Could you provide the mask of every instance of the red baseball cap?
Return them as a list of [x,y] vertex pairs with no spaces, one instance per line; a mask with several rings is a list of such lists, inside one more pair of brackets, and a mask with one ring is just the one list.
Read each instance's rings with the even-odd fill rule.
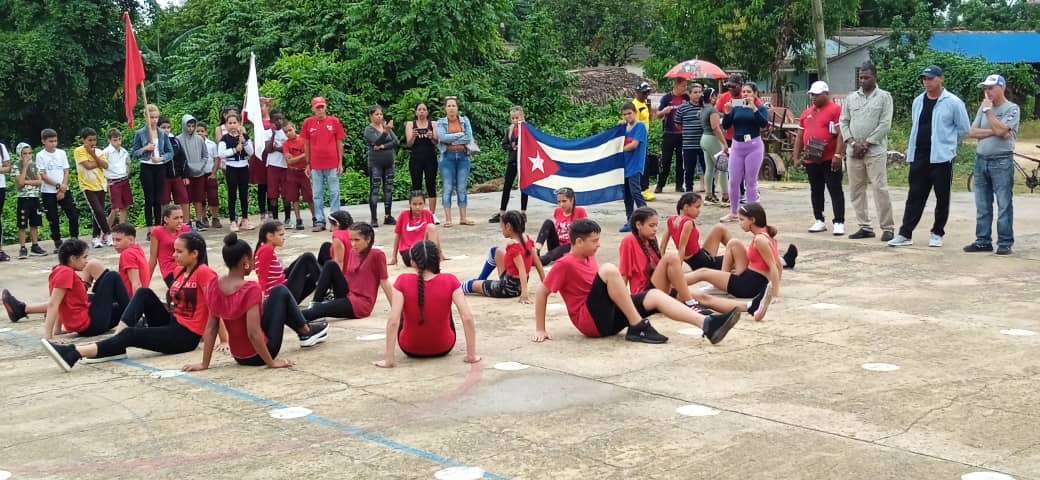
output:
[[319,106],[327,106],[325,98],[320,96],[317,96],[312,98],[311,103],[312,108],[315,108]]

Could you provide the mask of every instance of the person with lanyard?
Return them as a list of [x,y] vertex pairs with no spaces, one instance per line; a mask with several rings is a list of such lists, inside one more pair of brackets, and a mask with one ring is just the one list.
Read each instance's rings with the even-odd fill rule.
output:
[[686,92],[688,81],[682,78],[674,78],[673,83],[673,90],[662,97],[655,115],[657,119],[663,119],[662,156],[657,178],[657,182],[654,193],[662,193],[664,186],[667,182],[673,158],[676,160],[675,172],[676,176],[676,192],[683,192],[684,168],[682,158],[682,126],[678,121],[678,109],[684,102],[688,102],[690,98]]
[[[438,168],[437,153],[437,141],[436,130],[429,118],[429,106],[424,102],[420,102],[415,109],[415,120],[407,122],[405,133],[407,146],[411,151],[409,163],[409,169],[411,180],[411,191],[417,191],[425,189],[425,194],[429,202],[429,210],[435,214],[437,201],[436,194],[436,181]],[[440,223],[434,215],[436,225]]]
[[[763,162],[764,146],[761,136],[761,129],[768,126],[769,117],[768,108],[759,103],[757,86],[753,83],[746,83],[741,88],[742,99],[732,101],[724,106],[725,112],[721,126],[726,129],[733,128],[734,136],[729,162],[730,192],[737,192],[742,180],[746,186],[748,203],[759,202],[759,194],[757,186],[759,171]],[[740,203],[731,198],[730,213],[719,220],[723,222],[734,222],[738,220],[737,211]]]

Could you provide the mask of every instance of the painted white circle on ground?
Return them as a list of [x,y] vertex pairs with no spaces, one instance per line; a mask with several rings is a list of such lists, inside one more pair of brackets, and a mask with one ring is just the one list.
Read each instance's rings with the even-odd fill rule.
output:
[[693,327],[688,327],[690,328],[685,328],[678,330],[678,333],[682,335],[695,336],[700,336],[703,334],[703,330],[699,328]]
[[299,233],[297,234],[290,235],[290,238],[297,239],[299,239],[308,238],[310,235]]
[[811,308],[823,310],[828,310],[837,309],[841,307],[835,304],[827,303],[817,303],[810,305]]
[[12,330],[11,328],[7,327],[3,328],[0,328],[0,333],[8,332]]
[[1032,336],[1037,335],[1037,332],[1029,330],[1021,329],[1007,329],[999,331],[1002,334],[1012,336]]
[[437,471],[434,476],[438,480],[476,480],[482,478],[486,472],[480,467],[458,466],[456,467],[450,467]]
[[897,365],[885,363],[866,363],[862,365],[863,369],[871,371],[882,372],[890,372],[895,371],[901,368]]
[[1015,480],[1014,477],[1004,474],[993,472],[972,472],[961,476],[961,480]]
[[720,411],[710,407],[694,404],[680,406],[675,411],[681,415],[686,416],[698,417],[719,415]]
[[284,408],[276,409],[270,411],[270,417],[277,419],[293,419],[305,417],[313,413],[312,410],[302,407],[288,407]]
[[159,379],[175,377],[183,375],[185,372],[178,370],[163,370],[152,372],[150,376],[153,378]]
[[550,303],[546,305],[546,314],[560,314],[566,312],[566,305],[559,303]]
[[12,477],[12,473],[8,471],[2,470],[0,470],[0,480],[7,480],[11,478]]
[[494,366],[495,369],[506,371],[512,371],[521,370],[529,368],[529,365],[517,362],[510,361],[497,363]]
[[362,341],[373,341],[385,339],[386,337],[385,333],[373,333],[375,334],[370,334],[358,336],[357,335],[356,339]]

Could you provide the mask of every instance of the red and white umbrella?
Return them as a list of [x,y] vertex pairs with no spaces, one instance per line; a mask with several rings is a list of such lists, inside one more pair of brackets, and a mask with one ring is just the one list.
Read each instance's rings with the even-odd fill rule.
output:
[[697,59],[691,59],[677,64],[665,74],[665,78],[676,78],[689,79],[702,78],[719,79],[726,78],[729,76],[720,67],[710,62]]

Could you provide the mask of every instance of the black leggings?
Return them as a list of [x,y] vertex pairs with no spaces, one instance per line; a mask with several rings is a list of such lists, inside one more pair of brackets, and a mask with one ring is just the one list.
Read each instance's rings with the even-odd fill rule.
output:
[[683,181],[684,169],[682,157],[682,135],[673,133],[664,133],[662,139],[662,154],[659,172],[657,177],[656,190],[662,190],[668,180],[673,158],[673,156],[675,160],[676,188],[678,192],[683,190]]
[[[261,326],[267,338],[267,349],[271,357],[275,358],[279,354],[283,339],[284,327],[288,326],[296,331],[301,330],[306,322],[289,289],[282,284],[271,289],[263,304],[263,314],[261,318]],[[255,366],[265,366],[264,360],[257,354],[245,359],[235,359],[240,365]]]
[[382,191],[383,197],[385,215],[390,217],[391,213],[394,179],[394,164],[382,165],[377,162],[369,162],[370,182],[370,187],[369,204],[371,215],[374,223],[377,218],[377,205],[380,191]]
[[105,212],[105,201],[106,191],[85,191],[83,193],[92,216],[92,237],[97,238],[103,233],[107,235],[111,233]]
[[321,273],[321,267],[317,258],[313,253],[306,252],[293,261],[284,271],[286,278],[285,284],[297,304],[314,292]]
[[227,187],[227,192],[229,215],[230,221],[234,222],[238,218],[235,201],[236,194],[237,195],[243,217],[248,217],[249,213],[248,207],[249,187],[249,171],[248,167],[226,167],[225,176]]
[[425,193],[428,198],[436,198],[436,181],[438,166],[436,154],[428,155],[416,155],[414,151],[409,161],[409,171],[411,179],[411,189],[414,191],[422,191],[423,179],[425,176]]
[[130,300],[120,276],[114,272],[106,270],[94,282],[93,290],[88,309],[90,323],[87,329],[79,333],[80,336],[94,336],[102,334],[117,326],[125,309],[128,305]]
[[56,245],[61,241],[60,220],[58,211],[59,205],[68,218],[69,224],[69,233],[70,237],[78,237],[79,233],[79,214],[71,193],[66,192],[62,200],[57,200],[57,193],[43,193],[41,195],[52,238]]
[[[269,212],[276,217],[278,212],[277,207],[277,199],[274,203],[274,206],[269,208],[268,195],[268,186],[265,184],[257,184],[257,188],[258,210],[261,215],[263,215]],[[244,209],[244,212],[243,216],[248,216],[248,211]]]
[[[129,326],[118,334],[97,343],[98,357],[108,357],[126,353],[126,347],[135,347],[165,354],[176,354],[188,352],[197,348],[201,336],[184,327],[169,311],[152,289],[142,288],[136,292],[123,313],[122,321]],[[145,324],[138,324],[143,314]]]
[[[500,211],[505,211],[508,205],[511,191],[514,183],[517,179],[518,175],[518,170],[517,161],[515,152],[510,152],[510,159],[507,163],[500,206]],[[529,198],[528,194],[521,192],[521,211],[526,211]]]
[[325,299],[331,289],[334,299],[325,301],[303,311],[304,318],[308,321],[324,317],[358,319],[348,296],[349,286],[338,264],[331,261],[325,263],[316,286],[314,298],[319,301]]
[[539,257],[543,266],[549,265],[571,251],[571,244],[561,244],[556,229],[554,221],[550,219],[546,219],[543,223],[539,231],[536,242],[541,244],[548,248],[548,251]]
[[162,204],[161,195],[163,191],[166,178],[166,174],[167,168],[165,164],[159,164],[141,163],[140,178],[144,199],[144,209],[146,222],[147,226],[156,226],[161,223],[162,215]]

